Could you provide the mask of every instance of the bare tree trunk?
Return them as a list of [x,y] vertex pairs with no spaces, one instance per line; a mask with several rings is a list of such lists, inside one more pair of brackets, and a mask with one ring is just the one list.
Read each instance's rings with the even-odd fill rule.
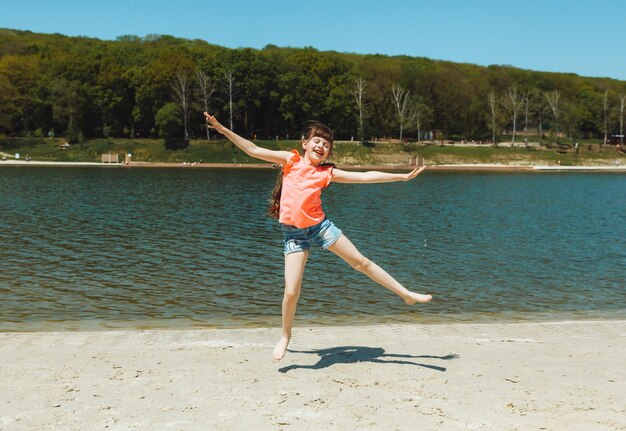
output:
[[230,130],[233,130],[233,103],[234,81],[235,81],[234,76],[234,71],[227,71],[225,74],[225,81],[226,79],[225,85],[228,92],[229,98]]
[[408,114],[408,103],[410,92],[401,88],[400,86],[395,86],[395,84],[392,88],[392,93],[394,98],[394,102],[398,115],[400,126],[400,140],[402,143],[403,133],[403,128],[405,120]]
[[491,110],[492,122],[492,143],[494,147],[497,146],[496,141],[496,111],[497,101],[496,97],[495,92],[496,91],[492,90],[489,95],[489,99],[488,99]]
[[559,140],[559,130],[558,126],[559,114],[559,104],[560,94],[557,89],[547,94],[546,95],[547,100],[550,107],[553,113],[554,119],[555,119],[556,139],[557,143]]
[[186,140],[189,139],[188,128],[188,121],[189,99],[189,81],[188,76],[184,73],[179,71],[175,75],[172,81],[172,87],[176,100],[180,104],[183,115],[184,123],[184,137]]
[[[204,71],[196,70],[196,75],[203,97],[203,101],[204,111],[208,113],[208,100],[215,90],[215,88],[211,85],[209,77]],[[207,136],[207,141],[211,140],[210,139],[210,129],[207,127],[205,127]]]
[[620,147],[624,148],[624,105],[626,105],[626,96],[622,95],[619,98],[619,141]]
[[421,130],[422,116],[422,112],[419,110],[418,109],[415,113],[416,126],[417,130],[417,141],[418,143],[421,142]]
[[517,119],[519,112],[522,107],[524,101],[519,95],[516,87],[510,87],[507,93],[507,97],[504,104],[506,109],[508,110],[511,117],[513,129],[512,134],[511,147],[515,142],[516,131],[517,123]]
[[529,107],[530,95],[530,91],[527,91],[524,97],[525,111],[525,115],[524,132],[528,132],[528,121]]
[[542,109],[541,107],[538,111],[538,130],[539,134],[538,139],[539,137],[539,142],[542,143],[543,132],[542,115]]
[[604,134],[603,145],[606,145],[608,140],[608,126],[607,128],[608,122],[607,118],[608,104],[608,90],[604,92],[603,101],[603,120]]
[[366,85],[363,79],[359,77],[355,82],[355,86],[352,92],[356,102],[359,112],[359,128],[360,138],[361,142],[364,142],[364,130],[363,107],[363,99],[365,87]]

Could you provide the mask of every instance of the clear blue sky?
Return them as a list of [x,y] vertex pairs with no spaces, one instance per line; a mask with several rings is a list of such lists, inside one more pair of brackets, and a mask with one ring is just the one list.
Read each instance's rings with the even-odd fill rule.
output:
[[113,39],[121,35],[167,34],[182,38],[199,39],[223,46],[261,48],[268,44],[297,47],[312,46],[320,50],[417,56],[483,65],[502,64],[533,70],[576,73],[584,76],[607,77],[626,80],[626,1],[620,0],[421,0],[374,1],[230,0],[195,2],[184,0],[98,0],[4,0],[0,10],[0,27],[47,33],[56,33]]

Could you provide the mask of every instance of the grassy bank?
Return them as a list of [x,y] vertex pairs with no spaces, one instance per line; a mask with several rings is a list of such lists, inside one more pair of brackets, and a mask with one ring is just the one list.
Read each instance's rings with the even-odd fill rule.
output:
[[[490,164],[535,165],[542,164],[551,165],[560,164],[564,166],[587,165],[613,165],[617,163],[626,164],[626,154],[616,151],[614,146],[601,147],[597,141],[581,141],[580,150],[577,156],[572,146],[542,146],[534,145],[529,148],[518,147],[514,148],[485,146],[425,144],[373,143],[364,145],[356,142],[337,142],[335,146],[332,161],[338,164],[356,164],[401,165],[406,164],[410,156],[424,157],[430,165],[447,164]],[[103,153],[118,153],[120,161],[124,160],[124,155],[128,153],[132,154],[132,160],[138,162],[158,162],[181,163],[185,162],[224,163],[243,163],[258,162],[243,153],[226,140],[192,140],[188,148],[184,150],[166,150],[161,139],[95,139],[63,149],[64,139],[26,138],[0,138],[0,150],[7,157],[11,157],[18,152],[22,158],[29,156],[34,160],[48,161],[99,162]],[[272,141],[257,141],[258,145],[272,149],[288,150],[299,147],[299,141]]]

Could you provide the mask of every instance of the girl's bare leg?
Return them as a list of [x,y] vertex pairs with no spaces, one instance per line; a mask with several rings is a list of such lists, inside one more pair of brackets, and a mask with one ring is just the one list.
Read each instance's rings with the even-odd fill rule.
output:
[[407,304],[426,303],[432,299],[432,295],[425,295],[410,291],[403,286],[384,270],[379,266],[362,255],[354,245],[342,234],[341,237],[331,246],[328,249],[343,259],[355,269],[363,273],[381,285],[402,297]]
[[285,288],[282,306],[282,336],[275,348],[273,352],[273,359],[277,361],[281,360],[285,354],[291,337],[293,322],[296,310],[297,303],[301,290],[301,284],[304,270],[310,251],[306,251],[293,253],[285,255]]

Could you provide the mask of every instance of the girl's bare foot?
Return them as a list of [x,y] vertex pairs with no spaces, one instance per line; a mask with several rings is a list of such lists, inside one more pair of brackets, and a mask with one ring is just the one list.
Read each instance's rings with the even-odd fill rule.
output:
[[284,336],[283,336],[278,343],[275,348],[273,352],[273,361],[276,362],[280,361],[285,355],[290,339]]
[[432,297],[432,295],[428,294],[426,295],[413,292],[410,292],[407,296],[403,298],[407,304],[412,305],[416,303],[427,303],[431,301]]

